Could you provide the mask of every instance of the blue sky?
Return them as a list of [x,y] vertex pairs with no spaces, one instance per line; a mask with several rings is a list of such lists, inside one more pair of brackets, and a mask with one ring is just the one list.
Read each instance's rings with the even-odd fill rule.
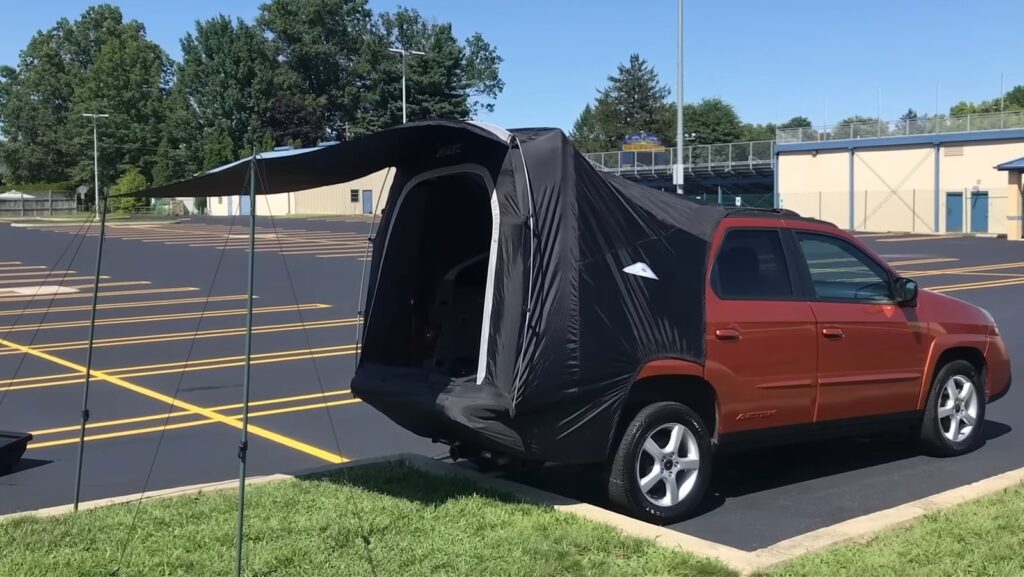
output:
[[[935,111],[937,83],[942,111],[956,102],[996,97],[1002,72],[1006,87],[1024,83],[1020,23],[1024,21],[1024,2],[1009,0],[860,0],[853,2],[794,0],[771,2],[756,0],[688,0],[686,11],[686,100],[718,96],[734,104],[744,120],[755,122],[779,121],[802,113],[818,124],[854,114],[875,115],[880,87],[882,117],[895,119],[910,106],[922,112]],[[496,45],[505,60],[502,71],[507,86],[494,112],[483,119],[508,127],[545,125],[567,128],[616,66],[635,51],[653,63],[665,83],[675,87],[676,0],[404,0],[432,19],[452,22],[460,38],[478,31]],[[252,19],[258,10],[259,0],[123,0],[115,1],[129,17],[145,22],[150,37],[178,58],[178,39],[195,21],[222,13]],[[0,36],[0,63],[15,64],[20,50],[36,30],[50,26],[61,16],[76,18],[90,2],[83,0],[43,0],[35,2],[10,2],[4,11],[4,34]],[[370,0],[374,9],[393,10],[397,2]]]

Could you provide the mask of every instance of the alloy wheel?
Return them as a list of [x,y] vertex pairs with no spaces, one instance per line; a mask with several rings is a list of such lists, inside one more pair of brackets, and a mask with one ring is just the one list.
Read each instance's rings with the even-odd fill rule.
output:
[[939,404],[936,415],[939,421],[939,427],[944,437],[948,440],[955,443],[963,441],[971,435],[976,425],[979,411],[979,401],[974,384],[965,375],[953,375],[945,384],[939,399]]
[[677,504],[688,496],[696,484],[700,462],[698,442],[694,434],[684,425],[677,423],[666,423],[649,433],[637,458],[636,473],[640,489],[650,502],[661,507],[670,507]]

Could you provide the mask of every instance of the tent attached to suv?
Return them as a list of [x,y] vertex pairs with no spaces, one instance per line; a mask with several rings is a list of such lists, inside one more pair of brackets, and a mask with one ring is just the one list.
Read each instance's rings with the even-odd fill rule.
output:
[[[287,157],[255,160],[265,177],[261,193],[284,192],[350,180],[391,166],[396,173],[373,245],[361,356],[351,385],[354,393],[402,426],[422,436],[529,459],[574,462],[602,460],[615,442],[615,423],[636,373],[648,359],[673,357],[700,362],[704,360],[704,282],[711,235],[725,210],[692,202],[597,171],[558,129],[507,130],[457,121],[414,122],[333,146]],[[249,168],[243,163],[228,169],[141,193],[149,197],[239,194]]]

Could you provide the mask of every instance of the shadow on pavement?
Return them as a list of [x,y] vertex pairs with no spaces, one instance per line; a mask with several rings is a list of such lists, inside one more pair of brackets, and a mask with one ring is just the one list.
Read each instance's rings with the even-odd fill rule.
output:
[[[715,510],[729,499],[807,481],[921,456],[917,443],[910,439],[876,438],[851,438],[785,446],[733,454],[716,459],[710,490],[696,516]],[[531,471],[514,471],[504,474],[505,478],[577,500],[604,507],[609,506],[603,477],[604,471],[602,465],[548,465],[542,469]],[[1012,431],[1010,426],[1000,422],[986,421],[984,430],[986,441],[998,438]]]

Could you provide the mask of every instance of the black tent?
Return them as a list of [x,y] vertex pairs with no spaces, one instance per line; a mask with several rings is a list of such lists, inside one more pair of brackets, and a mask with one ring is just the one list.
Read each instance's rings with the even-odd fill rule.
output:
[[[351,180],[391,166],[395,173],[376,236],[367,291],[365,334],[360,361],[351,385],[354,393],[402,426],[423,436],[540,460],[583,462],[604,459],[614,439],[616,421],[637,371],[650,359],[671,357],[704,362],[704,290],[709,242],[724,209],[701,205],[597,171],[557,129],[503,130],[455,120],[412,123],[340,144],[282,158],[254,160],[264,178],[257,193],[287,192]],[[250,166],[243,164],[139,194],[146,196],[218,196],[242,193]]]

